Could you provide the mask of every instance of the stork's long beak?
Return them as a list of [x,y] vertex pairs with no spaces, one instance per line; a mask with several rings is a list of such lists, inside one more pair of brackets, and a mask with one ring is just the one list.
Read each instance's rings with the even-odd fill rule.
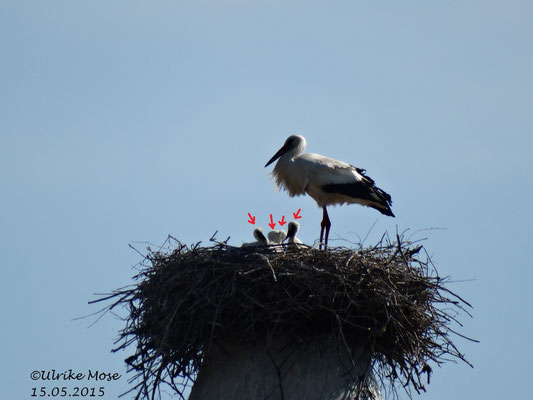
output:
[[256,240],[261,241],[265,243],[267,243],[267,240],[263,233],[260,229],[255,229],[254,232],[254,238],[255,236]]
[[291,236],[295,236],[295,235],[297,231],[297,227],[291,223],[292,224],[289,224],[287,232],[287,238]]
[[279,158],[285,153],[289,150],[288,149],[287,146],[284,145],[283,147],[279,149],[277,153],[266,163],[265,167],[269,166],[271,164]]

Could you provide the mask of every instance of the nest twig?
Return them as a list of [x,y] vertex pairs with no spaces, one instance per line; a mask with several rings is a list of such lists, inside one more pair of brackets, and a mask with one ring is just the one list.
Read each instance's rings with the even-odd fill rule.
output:
[[128,311],[125,328],[121,332],[115,351],[126,349],[133,345],[134,353],[125,360],[134,374],[130,391],[136,392],[136,399],[154,399],[162,383],[168,384],[183,398],[184,387],[193,382],[213,343],[222,337],[230,335],[240,343],[256,343],[269,338],[297,340],[336,336],[342,344],[364,346],[371,352],[374,371],[383,384],[389,383],[394,388],[400,385],[407,389],[422,390],[432,371],[430,364],[437,365],[449,360],[460,360],[470,365],[452,341],[458,321],[457,317],[469,304],[444,286],[447,279],[439,277],[428,256],[419,258],[423,247],[398,237],[394,243],[386,237],[375,246],[358,250],[339,248],[322,251],[316,249],[272,251],[262,248],[235,248],[224,242],[208,247],[197,245],[188,247],[170,237],[172,250],[149,251],[143,260],[141,272],[135,277],[136,285],[118,290],[103,298],[93,301],[112,301],[107,309],[125,306]]

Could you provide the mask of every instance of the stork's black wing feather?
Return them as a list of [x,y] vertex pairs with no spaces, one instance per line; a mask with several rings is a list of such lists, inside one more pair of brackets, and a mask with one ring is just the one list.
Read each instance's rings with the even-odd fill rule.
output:
[[322,186],[322,189],[327,193],[336,193],[351,197],[351,198],[365,200],[370,202],[370,206],[376,209],[385,215],[395,217],[390,207],[392,204],[392,200],[390,195],[376,186],[374,180],[366,175],[365,174],[366,170],[356,167],[352,167],[362,176],[362,180],[349,183],[329,184]]

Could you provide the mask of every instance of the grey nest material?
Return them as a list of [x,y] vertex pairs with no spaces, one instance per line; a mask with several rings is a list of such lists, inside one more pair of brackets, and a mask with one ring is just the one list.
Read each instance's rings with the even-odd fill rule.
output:
[[93,302],[106,301],[112,302],[103,310],[112,310],[123,305],[127,309],[126,326],[121,332],[115,350],[131,349],[135,352],[125,360],[134,373],[131,391],[136,392],[136,398],[155,398],[164,382],[183,397],[184,388],[193,382],[211,347],[218,340],[229,336],[238,343],[264,343],[267,347],[271,341],[315,341],[321,337],[336,338],[340,346],[363,346],[372,353],[373,370],[381,384],[390,388],[404,387],[409,392],[423,390],[434,366],[447,361],[460,360],[470,365],[451,340],[458,336],[465,338],[454,329],[460,325],[457,318],[469,304],[444,286],[448,280],[439,276],[422,246],[397,237],[393,242],[386,235],[376,246],[361,249],[336,248],[325,251],[313,249],[270,252],[261,248],[237,248],[219,242],[209,247],[194,246],[188,247],[169,237],[165,251],[149,251],[142,262],[136,285],[118,290]]

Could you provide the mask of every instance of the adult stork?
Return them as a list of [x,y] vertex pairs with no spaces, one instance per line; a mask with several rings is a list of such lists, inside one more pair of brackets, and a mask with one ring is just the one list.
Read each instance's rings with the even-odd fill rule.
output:
[[317,154],[310,153],[302,154],[306,146],[306,139],[300,135],[289,136],[280,150],[266,163],[265,168],[278,159],[272,173],[278,186],[285,189],[291,197],[307,194],[312,197],[323,210],[323,219],[321,223],[320,240],[320,248],[322,248],[324,230],[325,234],[324,246],[327,247],[329,232],[331,225],[326,207],[331,205],[356,203],[365,206],[371,207],[388,216],[395,217],[390,207],[392,203],[391,196],[381,189],[377,187],[372,179],[365,175],[365,170],[337,160]]

